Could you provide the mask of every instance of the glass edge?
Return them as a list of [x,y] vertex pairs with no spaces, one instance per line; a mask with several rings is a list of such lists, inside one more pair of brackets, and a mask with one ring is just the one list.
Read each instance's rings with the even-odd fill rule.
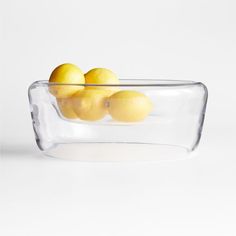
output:
[[[28,88],[28,90],[38,86],[50,86],[54,85],[73,86],[81,86],[106,87],[110,86],[117,87],[143,87],[165,87],[184,86],[190,86],[199,85],[203,87],[206,91],[207,93],[207,87],[201,82],[194,81],[188,80],[162,80],[158,79],[158,80],[153,79],[149,79],[146,81],[151,81],[151,83],[135,83],[135,81],[143,81],[146,79],[140,80],[142,79],[120,79],[121,83],[119,84],[78,84],[60,83],[50,82],[46,80],[39,80],[32,83]],[[134,81],[134,83],[122,83],[122,81]],[[170,82],[172,83],[167,83]]]

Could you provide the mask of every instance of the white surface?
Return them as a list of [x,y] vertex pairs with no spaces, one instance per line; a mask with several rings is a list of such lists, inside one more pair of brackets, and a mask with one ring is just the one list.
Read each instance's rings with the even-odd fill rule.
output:
[[[0,9],[2,18],[1,57],[3,68],[1,72],[1,120],[0,141],[2,147],[0,161],[0,235],[9,236],[34,235],[38,236],[57,235],[103,235],[182,235],[236,235],[236,153],[235,149],[236,137],[236,95],[235,90],[236,66],[236,2],[232,0],[222,1],[218,0],[198,1],[189,0],[145,1],[49,1],[9,0],[1,3]],[[202,141],[197,157],[181,161],[156,163],[150,162],[140,163],[85,163],[42,158],[35,146],[27,100],[27,86],[36,79],[47,79],[52,69],[57,65],[64,62],[72,62],[77,64],[85,71],[95,66],[111,68],[121,76],[147,78],[162,75],[172,78],[198,80],[205,83],[209,90],[209,100]]]
[[235,177],[236,165],[234,146],[233,141],[226,138],[228,145],[222,145],[220,140],[216,143],[208,140],[206,132],[198,156],[187,160],[168,162],[144,162],[92,163],[59,160],[59,159],[44,158],[35,150],[22,150],[9,151],[0,161],[0,173],[1,205],[0,218],[1,226],[0,231],[2,235],[112,235],[218,235],[235,235],[236,205],[236,181]]

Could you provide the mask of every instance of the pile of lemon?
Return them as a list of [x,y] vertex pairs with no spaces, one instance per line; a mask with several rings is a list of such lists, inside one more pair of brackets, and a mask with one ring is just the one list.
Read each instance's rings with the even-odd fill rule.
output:
[[83,73],[80,68],[73,64],[62,64],[54,69],[49,80],[49,91],[56,97],[58,106],[62,115],[66,118],[71,119],[79,119],[89,121],[96,121],[102,119],[109,113],[114,120],[124,122],[135,122],[144,120],[149,114],[152,108],[152,104],[149,97],[137,91],[131,90],[120,90],[119,85],[119,80],[113,72],[104,68],[95,68],[84,74]]

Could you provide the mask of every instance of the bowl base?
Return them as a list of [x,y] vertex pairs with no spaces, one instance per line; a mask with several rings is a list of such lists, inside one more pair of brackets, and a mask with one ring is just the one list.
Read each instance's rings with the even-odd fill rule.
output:
[[190,152],[186,149],[182,147],[178,146],[164,145],[151,144],[121,143],[70,143],[68,144],[58,144],[54,147],[49,150],[45,151],[44,150],[44,154],[51,157],[55,157],[63,159],[71,160],[86,161],[101,161],[106,162],[121,161],[172,161],[184,159],[192,157],[194,152]]

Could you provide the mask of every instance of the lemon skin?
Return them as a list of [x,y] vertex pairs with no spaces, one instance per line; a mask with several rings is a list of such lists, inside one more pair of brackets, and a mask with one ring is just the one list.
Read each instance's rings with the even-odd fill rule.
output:
[[116,93],[111,96],[108,100],[108,111],[111,116],[115,120],[123,122],[135,122],[144,120],[149,114],[151,112],[152,108],[152,103],[150,99],[148,97],[141,93],[136,91],[127,90],[123,90]]
[[95,90],[89,89],[90,90],[85,89],[84,90],[78,91],[73,97],[73,108],[78,117],[83,120],[90,121],[94,121],[102,119],[107,113],[107,109],[106,105],[107,97],[108,97],[106,91],[94,89]]
[[[116,85],[119,84],[119,80],[115,73],[114,74],[111,70],[104,68],[95,68],[93,69],[92,69],[85,74],[85,80],[86,84],[92,84],[101,85],[112,84]],[[107,90],[108,94],[111,95],[115,92],[119,90],[120,89],[116,86],[112,87],[113,86],[86,86],[86,89],[96,89]]]
[[[60,65],[54,69],[50,76],[49,81],[51,83],[73,84],[83,84],[85,83],[85,79],[83,73],[80,68],[73,64],[67,63],[68,64],[64,64]],[[79,90],[84,88],[82,87],[84,86],[72,85],[55,85],[51,84],[49,90],[55,97],[60,98],[66,98],[71,96]]]
[[61,113],[65,118],[72,119],[77,119],[79,118],[75,112],[73,108],[73,98],[69,97],[71,98],[57,98],[57,104],[59,109]]

